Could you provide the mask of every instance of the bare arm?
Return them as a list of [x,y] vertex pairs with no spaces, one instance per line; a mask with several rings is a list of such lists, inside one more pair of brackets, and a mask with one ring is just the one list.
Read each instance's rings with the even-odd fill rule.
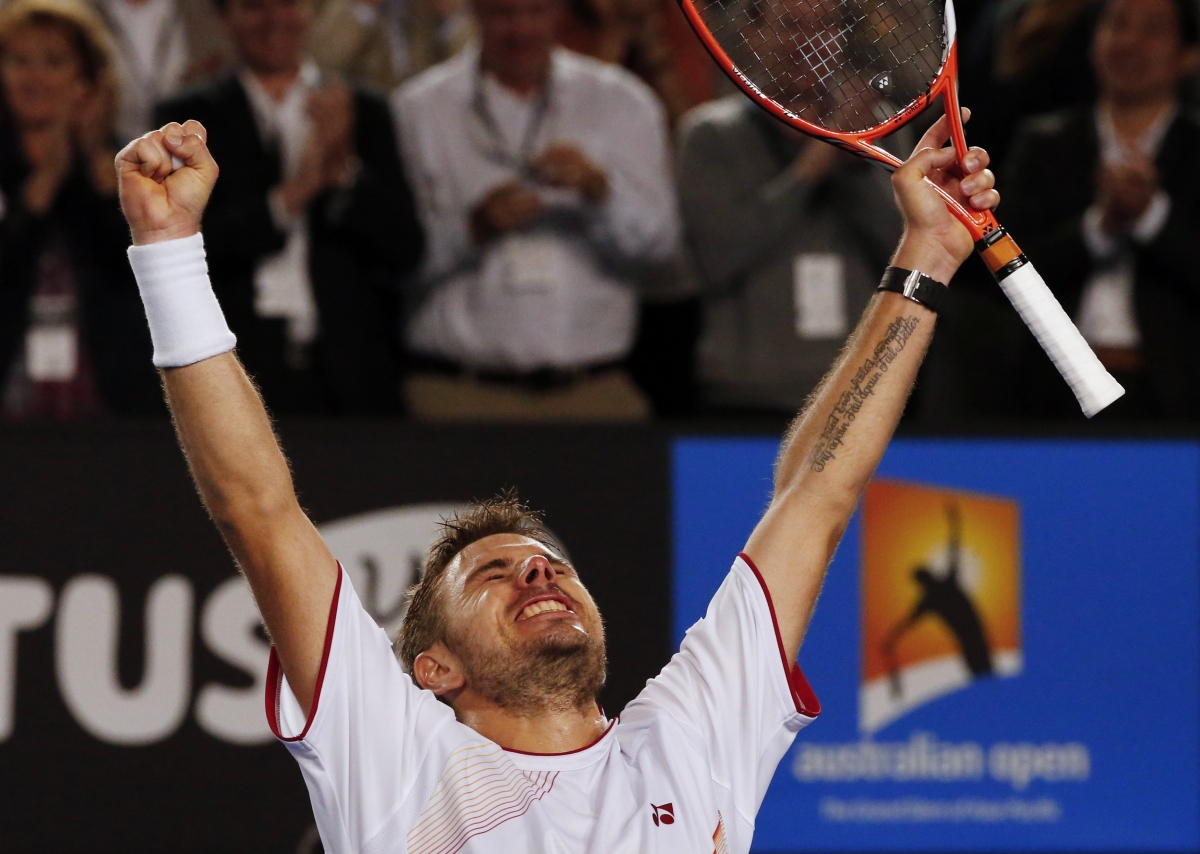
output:
[[[881,293],[873,299],[839,359],[785,436],[776,467],[774,497],[745,549],[761,573],[773,600],[785,649],[791,660],[797,655],[831,557],[899,421],[934,329],[935,313],[895,293]],[[922,272],[946,283],[974,247],[968,231],[951,216],[926,176],[977,209],[994,207],[998,201],[985,152],[974,150],[967,160],[973,174],[960,183],[953,176],[954,150],[941,148],[948,137],[944,118],[930,129],[909,161],[893,175],[893,185],[907,225],[893,264]]]
[[[232,351],[186,366],[161,371],[176,429],[201,497],[251,585],[291,688],[306,714],[311,704],[324,644],[326,624],[336,582],[336,562],[297,502],[290,473],[259,395]],[[206,146],[206,132],[198,122],[183,125],[170,125],[131,143],[117,158],[121,200],[136,246],[194,236],[219,171]],[[171,172],[171,155],[185,162],[184,168]]]

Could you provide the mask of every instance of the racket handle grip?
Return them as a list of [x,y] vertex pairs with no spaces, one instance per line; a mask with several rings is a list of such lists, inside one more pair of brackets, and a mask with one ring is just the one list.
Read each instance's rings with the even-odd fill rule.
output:
[[1106,370],[1032,264],[1027,262],[998,280],[1001,288],[1072,390],[1085,416],[1091,418],[1123,395],[1126,391]]

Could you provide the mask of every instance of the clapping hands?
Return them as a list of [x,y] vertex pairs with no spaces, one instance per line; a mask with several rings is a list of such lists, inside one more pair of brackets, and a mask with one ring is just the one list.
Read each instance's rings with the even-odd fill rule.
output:
[[352,91],[342,82],[333,82],[311,92],[308,99],[307,112],[311,122],[312,131],[296,175],[280,185],[277,191],[289,215],[298,217],[314,199],[326,191],[345,184],[352,179],[355,171],[354,142],[355,109]]
[[1097,176],[1097,204],[1102,214],[1102,226],[1107,233],[1114,235],[1129,231],[1146,210],[1159,187],[1157,169],[1152,162],[1144,158],[1138,158],[1116,165],[1101,164]]

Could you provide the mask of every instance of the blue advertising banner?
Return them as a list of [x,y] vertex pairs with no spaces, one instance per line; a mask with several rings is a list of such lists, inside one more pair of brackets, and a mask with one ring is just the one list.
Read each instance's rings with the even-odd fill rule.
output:
[[[1009,851],[1195,851],[1200,842],[1200,446],[1184,442],[899,440],[892,444],[838,550],[799,661],[822,702],[823,714],[799,738],[779,767],[758,817],[756,852],[968,850]],[[775,441],[683,438],[674,445],[674,630],[676,642],[704,610],[769,500]]]

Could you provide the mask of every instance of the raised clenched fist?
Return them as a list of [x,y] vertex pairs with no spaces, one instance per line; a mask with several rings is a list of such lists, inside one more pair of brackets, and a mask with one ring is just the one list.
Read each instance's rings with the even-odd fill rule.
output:
[[1129,157],[1126,162],[1116,165],[1101,164],[1097,172],[1097,185],[1096,202],[1102,212],[1102,224],[1106,232],[1114,236],[1130,230],[1144,213],[1160,187],[1157,169],[1153,162],[1143,157]]
[[199,122],[189,121],[182,125],[173,123],[133,141],[118,154],[116,160],[121,206],[131,229],[134,245],[141,245],[192,236],[199,231],[201,218],[218,175],[218,167],[207,147],[207,132]]

